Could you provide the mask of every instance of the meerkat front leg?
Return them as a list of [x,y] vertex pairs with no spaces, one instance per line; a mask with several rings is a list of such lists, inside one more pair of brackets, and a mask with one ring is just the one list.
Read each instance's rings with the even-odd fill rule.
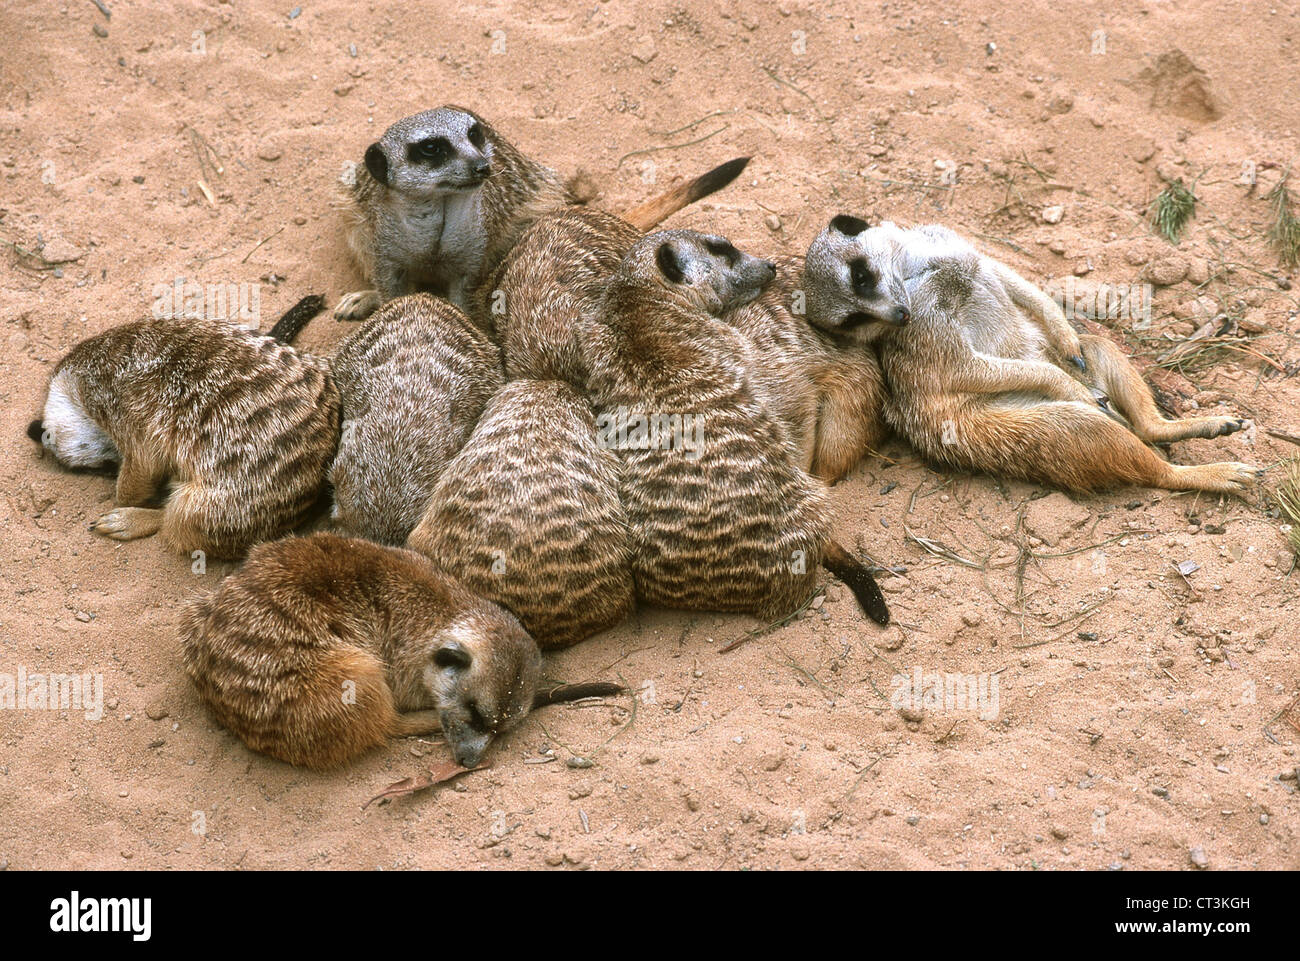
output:
[[1078,401],[1102,407],[1102,401],[1095,397],[1087,386],[1072,378],[1056,365],[1043,361],[1004,358],[973,352],[949,380],[946,385],[952,391],[981,394],[1022,392],[1042,395],[1049,400]]
[[116,482],[115,500],[118,507],[139,507],[149,502],[156,494],[166,477],[167,473],[165,466],[150,462],[138,455],[128,451],[123,458]]
[[988,263],[1009,297],[1015,305],[1028,313],[1040,326],[1054,351],[1065,361],[1072,363],[1081,370],[1087,369],[1078,334],[1069,323],[1060,306],[1040,289],[1000,262],[989,258]]
[[336,307],[334,315],[337,320],[363,320],[378,309],[384,303],[397,297],[413,292],[407,283],[403,272],[391,261],[380,259],[375,268],[377,289],[358,291],[345,295]]

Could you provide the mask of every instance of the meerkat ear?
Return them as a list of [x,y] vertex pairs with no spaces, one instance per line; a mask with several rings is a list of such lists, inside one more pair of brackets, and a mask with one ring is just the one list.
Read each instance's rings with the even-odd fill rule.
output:
[[678,284],[684,282],[685,276],[681,262],[676,251],[671,242],[664,242],[658,248],[656,254],[656,261],[659,268],[664,275],[671,283]]
[[830,223],[831,228],[847,236],[856,236],[869,228],[870,224],[866,220],[850,215],[842,214],[834,217]]
[[461,669],[468,668],[471,662],[471,656],[459,641],[449,641],[434,653],[434,663],[441,668],[457,668]]
[[364,156],[364,163],[373,178],[384,186],[388,186],[388,160],[386,154],[377,142],[368,147]]
[[43,442],[43,435],[44,429],[41,420],[32,420],[28,426],[27,431],[27,436],[38,444]]

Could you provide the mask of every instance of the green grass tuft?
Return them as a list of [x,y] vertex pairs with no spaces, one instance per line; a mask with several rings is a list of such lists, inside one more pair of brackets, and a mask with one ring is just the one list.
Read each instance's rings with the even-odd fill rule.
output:
[[1153,200],[1151,218],[1153,228],[1172,244],[1177,245],[1188,222],[1194,217],[1197,199],[1191,190],[1184,185],[1181,178],[1177,178],[1166,186]]
[[1274,221],[1269,233],[1269,238],[1283,267],[1293,268],[1300,264],[1300,223],[1293,211],[1292,196],[1288,186],[1289,169],[1265,198],[1272,204]]

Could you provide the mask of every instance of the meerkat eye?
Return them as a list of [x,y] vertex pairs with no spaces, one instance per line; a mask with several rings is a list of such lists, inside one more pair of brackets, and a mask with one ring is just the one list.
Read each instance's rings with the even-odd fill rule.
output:
[[470,655],[460,644],[453,642],[445,645],[437,650],[434,655],[434,664],[441,668],[468,668],[471,662]]
[[876,273],[869,268],[863,259],[859,258],[850,263],[850,278],[853,291],[859,297],[874,295],[878,281]]
[[723,240],[705,240],[705,248],[712,254],[725,259],[729,265],[734,265],[740,257],[739,251],[730,242]]
[[656,254],[656,261],[659,268],[669,282],[679,284],[685,280],[685,274],[681,262],[676,251],[671,243],[665,242],[658,247]]
[[450,159],[452,152],[451,144],[444,137],[433,137],[418,142],[410,146],[409,156],[412,161],[428,164],[434,166],[440,166]]
[[484,146],[485,138],[481,125],[476,121],[469,128],[467,132],[467,138],[474,147],[480,149]]

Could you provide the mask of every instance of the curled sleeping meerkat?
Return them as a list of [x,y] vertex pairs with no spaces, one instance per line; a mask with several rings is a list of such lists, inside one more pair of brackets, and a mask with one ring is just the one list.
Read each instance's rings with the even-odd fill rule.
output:
[[[367,149],[351,183],[349,245],[367,277],[371,277],[377,288],[343,296],[334,313],[338,319],[362,319],[388,299],[421,290],[444,295],[481,323],[473,304],[473,293],[513,245],[523,229],[542,214],[584,201],[574,183],[566,183],[555,171],[526,157],[480,116],[465,108],[447,105],[400,119]],[[628,212],[625,216],[644,230],[699,196],[687,184]]]
[[339,396],[325,361],[298,352],[274,339],[221,323],[156,318],[122,325],[79,343],[54,367],[41,419],[31,423],[27,433],[66,467],[93,471],[118,464],[114,507],[90,526],[96,533],[123,541],[159,533],[168,548],[185,553],[201,551],[218,558],[238,558],[255,542],[277,537],[301,522],[316,502],[339,437]]
[[1239,494],[1257,481],[1257,470],[1240,462],[1178,467],[1165,461],[1146,445],[1229,434],[1246,425],[1240,418],[1219,416],[1168,420],[1160,416],[1149,387],[1119,348],[1103,337],[1076,335],[1055,302],[951,231],[935,225],[908,231],[886,222],[874,228],[858,218],[841,215],[816,239],[807,259],[810,321],[841,336],[875,345],[893,397],[885,412],[893,427],[927,457],[938,463],[1084,491],[1125,484]]
[[441,471],[469,436],[490,397],[503,383],[500,350],[452,304],[424,292],[392,300],[340,344],[331,364],[341,399],[342,427],[337,453],[328,471],[334,494],[332,519],[342,530],[388,544],[401,545],[420,519]]
[[581,391],[585,389],[586,367],[583,357],[584,323],[601,298],[605,282],[615,271],[630,248],[648,228],[672,212],[729,184],[742,172],[751,158],[745,157],[728,162],[622,217],[593,208],[571,207],[547,214],[530,224],[480,286],[473,307],[481,326],[491,330],[503,348],[507,378],[562,379]]
[[[251,748],[290,763],[320,769],[334,768],[395,737],[444,733],[456,762],[468,768],[477,765],[493,738],[516,726],[533,707],[552,702],[552,694],[538,691],[542,658],[536,644],[510,612],[473,594],[415,552],[324,533],[261,544],[213,593],[193,600],[182,611],[179,630],[184,669],[219,722]],[[575,685],[565,691],[568,699],[618,692],[616,684]]]
[[765,404],[752,372],[758,363],[752,343],[717,316],[756,297],[776,273],[772,264],[741,253],[724,238],[677,230],[652,234],[636,242],[607,286],[589,336],[590,387],[601,445],[615,449],[623,462],[621,490],[632,539],[634,581],[638,598],[655,605],[750,613],[769,620],[790,613],[811,594],[818,566],[823,564],[847,582],[868,614],[882,624],[889,620],[884,600],[870,572],[831,539],[825,486],[796,466],[793,442]]
[[407,543],[479,594],[502,605],[515,614],[543,649],[570,645],[619,622],[630,614],[634,601],[627,520],[619,496],[619,462],[614,453],[597,445],[596,426],[586,400],[568,385],[558,381],[516,380],[507,384],[491,399],[467,442],[443,470],[420,522]]

